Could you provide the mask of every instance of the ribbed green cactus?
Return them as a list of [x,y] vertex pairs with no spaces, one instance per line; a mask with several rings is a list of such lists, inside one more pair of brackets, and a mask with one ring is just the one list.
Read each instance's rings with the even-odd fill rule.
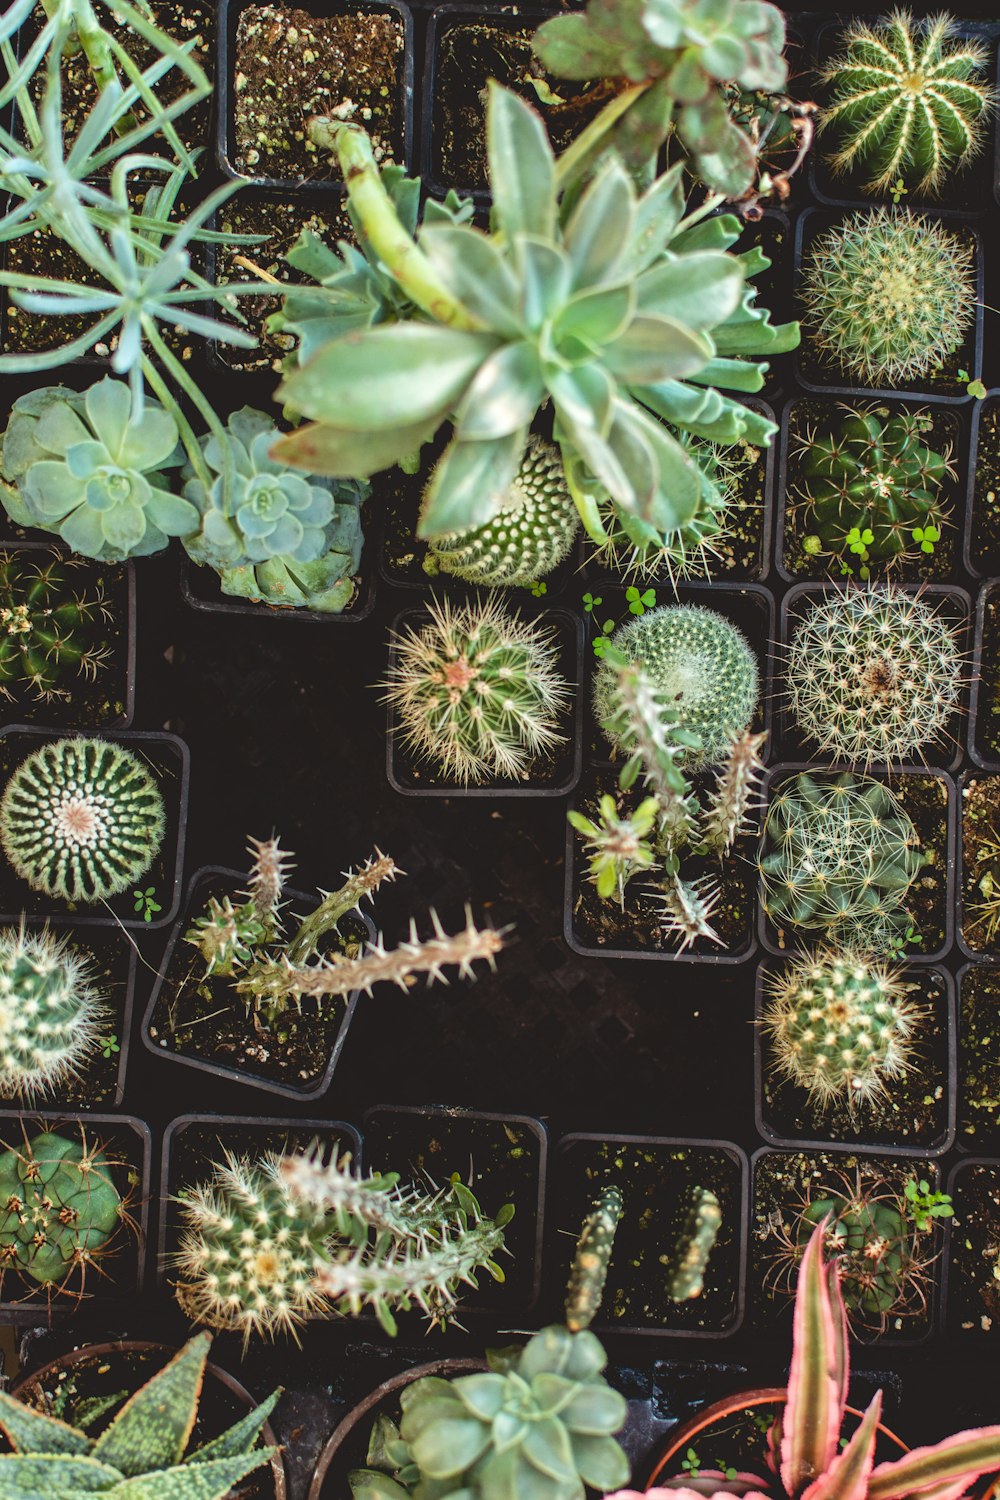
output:
[[92,682],[111,657],[111,650],[99,632],[113,620],[101,578],[88,585],[77,581],[83,565],[78,560],[53,557],[37,562],[30,553],[0,552],[0,695],[13,699],[27,693],[42,703],[73,697],[68,682],[73,677]]
[[794,632],[788,652],[786,676],[790,713],[796,725],[824,754],[842,762],[887,765],[919,757],[944,736],[960,702],[963,683],[962,656],[953,626],[927,602],[885,583],[868,589],[834,591],[809,607]]
[[676,1303],[699,1297],[703,1289],[708,1262],[715,1245],[722,1222],[722,1209],[717,1197],[710,1190],[697,1187],[693,1189],[693,1200],[687,1212],[673,1256],[668,1295]]
[[100,1146],[90,1145],[83,1130],[74,1138],[46,1131],[25,1138],[20,1146],[7,1148],[0,1155],[0,1281],[5,1273],[17,1273],[44,1286],[58,1289],[60,1284],[72,1282],[74,1291],[82,1288],[89,1268],[98,1266],[125,1217],[125,1208],[113,1179],[112,1165]]
[[0,1392],[0,1427],[14,1452],[0,1455],[0,1500],[33,1500],[37,1495],[66,1500],[72,1495],[105,1496],[109,1500],[222,1500],[245,1491],[242,1480],[271,1461],[277,1449],[257,1446],[261,1431],[281,1394],[280,1389],[227,1430],[187,1453],[196,1420],[211,1338],[201,1333],[186,1345],[121,1407],[110,1424],[97,1438]]
[[929,376],[934,368],[959,349],[973,320],[976,300],[972,241],[933,220],[900,207],[857,212],[818,237],[808,253],[801,295],[814,350],[823,364],[837,366],[853,381],[873,386],[895,386]]
[[496,513],[485,525],[468,531],[432,538],[423,567],[431,576],[442,571],[470,584],[492,587],[524,586],[545,578],[568,556],[579,529],[579,515],[567,486],[560,451],[534,434],[528,441],[519,468]]
[[535,761],[553,752],[566,739],[555,726],[569,696],[568,685],[558,670],[558,650],[546,626],[526,621],[491,596],[465,605],[434,600],[428,607],[428,621],[417,629],[409,626],[394,638],[395,657],[384,685],[404,745],[421,761],[430,761],[446,779],[465,785],[495,777],[524,779]]
[[769,976],[767,1000],[760,1021],[767,1036],[776,1074],[803,1089],[820,1109],[839,1103],[853,1112],[856,1106],[869,1107],[889,1094],[889,1084],[902,1076],[912,1064],[911,1035],[921,1014],[899,969],[857,948],[823,946],[801,954],[779,972]]
[[823,69],[822,80],[831,87],[830,103],[820,112],[820,127],[834,134],[840,146],[830,159],[835,172],[844,172],[856,167],[871,174],[865,186],[868,192],[885,192],[898,180],[921,193],[935,194],[980,151],[995,94],[984,77],[989,54],[984,44],[966,39],[950,44],[956,21],[946,13],[915,21],[909,12],[899,9],[874,24],[856,20],[846,32],[842,52]]
[[[671,737],[683,749],[679,759],[686,770],[696,770],[718,764],[725,757],[734,739],[748,728],[758,701],[759,677],[756,657],[742,633],[721,614],[699,606],[677,605],[649,610],[617,631],[613,640],[618,656],[640,664],[657,698],[661,720]],[[599,666],[594,678],[594,712],[602,727],[620,711],[619,668],[614,660],[604,659]],[[624,734],[604,729],[614,746],[631,751],[627,729]]]
[[776,926],[827,934],[833,941],[850,941],[866,947],[906,928],[906,895],[924,865],[915,828],[895,794],[884,783],[848,774],[817,776],[802,773],[784,781],[773,796],[765,822],[758,863],[760,898],[767,916]]
[[855,1183],[844,1177],[841,1191],[824,1191],[825,1186],[815,1185],[799,1219],[799,1243],[803,1249],[817,1225],[828,1218],[825,1240],[828,1253],[836,1257],[842,1295],[850,1316],[864,1327],[883,1329],[889,1318],[912,1312],[924,1302],[924,1263],[916,1253],[915,1236],[907,1220],[900,1194],[863,1181],[859,1173]]
[[618,1225],[623,1213],[624,1204],[621,1189],[613,1184],[603,1188],[596,1198],[583,1224],[576,1246],[570,1271],[565,1300],[566,1327],[571,1334],[588,1328],[600,1308]]
[[58,1092],[74,1075],[95,1046],[105,1014],[101,997],[92,982],[90,963],[70,946],[69,941],[44,930],[34,934],[23,927],[0,930],[0,1095],[29,1101]]
[[93,736],[48,741],[26,758],[11,775],[0,803],[0,845],[18,876],[34,890],[69,902],[98,903],[126,889],[148,871],[160,848],[165,826],[164,803],[157,783],[140,758],[122,745]]
[[812,428],[801,442],[798,456],[801,478],[795,492],[799,502],[794,507],[797,541],[806,555],[832,559],[843,574],[853,574],[865,581],[876,568],[888,568],[932,553],[946,521],[940,493],[945,479],[955,477],[949,446],[937,454],[922,441],[932,424],[927,412],[907,409],[890,415],[885,408],[859,407],[822,431]]

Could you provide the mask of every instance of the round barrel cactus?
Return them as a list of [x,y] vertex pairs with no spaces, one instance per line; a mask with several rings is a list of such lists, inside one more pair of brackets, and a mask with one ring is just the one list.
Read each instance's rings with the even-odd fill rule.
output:
[[0,1095],[30,1100],[56,1092],[76,1073],[95,1045],[104,1012],[102,1000],[91,979],[91,964],[72,949],[67,941],[46,930],[35,934],[22,927],[0,930]]
[[123,1204],[113,1179],[112,1167],[102,1148],[89,1146],[82,1132],[75,1139],[47,1130],[0,1154],[0,1272],[14,1271],[45,1286],[56,1286],[98,1264],[123,1218]]
[[21,763],[9,779],[0,804],[0,846],[16,872],[35,891],[73,903],[98,903],[118,894],[147,872],[160,848],[165,826],[164,801],[155,779],[137,755],[121,745],[91,736],[48,741]]

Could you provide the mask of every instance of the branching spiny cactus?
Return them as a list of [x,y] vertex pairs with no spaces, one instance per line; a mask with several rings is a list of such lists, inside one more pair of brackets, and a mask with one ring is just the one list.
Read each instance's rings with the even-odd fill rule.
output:
[[570,1333],[576,1333],[590,1326],[600,1307],[618,1226],[624,1207],[622,1192],[616,1184],[603,1188],[595,1200],[584,1222],[576,1245],[565,1297],[565,1314],[566,1326]]
[[894,386],[923,377],[959,348],[973,320],[976,297],[973,271],[974,249],[970,240],[930,219],[900,208],[856,212],[820,236],[809,251],[802,294],[814,348],[824,363],[839,365],[850,378],[871,386]]
[[91,963],[71,948],[69,941],[46,930],[33,934],[23,927],[0,930],[0,1095],[29,1101],[58,1092],[77,1072],[96,1044],[106,1012],[100,995],[93,983]]
[[889,568],[932,552],[947,520],[940,493],[946,479],[955,477],[949,445],[937,454],[922,441],[932,426],[927,412],[907,409],[890,415],[885,408],[848,408],[839,423],[821,432],[812,426],[801,441],[798,454],[802,478],[795,492],[800,501],[794,507],[798,539],[805,554],[834,559],[842,574],[854,574],[865,581],[876,567]]
[[856,1106],[868,1107],[888,1094],[888,1083],[902,1076],[911,1064],[911,1036],[922,1011],[911,999],[899,969],[854,947],[821,947],[798,956],[788,967],[770,977],[768,997],[760,1021],[769,1039],[776,1073],[807,1091],[810,1099],[821,1109],[840,1102],[853,1112]]
[[718,1199],[710,1190],[697,1187],[693,1189],[693,1199],[686,1215],[676,1247],[669,1284],[669,1297],[677,1303],[698,1297],[703,1289],[708,1262],[715,1245],[722,1222],[722,1210]]
[[759,785],[763,764],[760,754],[766,738],[766,732],[755,733],[748,730],[733,742],[727,760],[717,774],[715,790],[702,816],[699,826],[699,849],[720,856],[728,855],[737,836],[745,829]]
[[288,943],[286,952],[291,963],[302,963],[320,953],[321,940],[330,932],[337,929],[341,920],[352,911],[360,910],[363,900],[372,901],[382,884],[394,882],[397,875],[402,873],[390,856],[384,855],[376,848],[373,855],[355,870],[343,872],[344,883],[333,892],[319,891],[322,899],[316,909],[301,920],[295,933]]
[[626,789],[634,784],[639,773],[658,803],[657,822],[660,841],[680,847],[690,840],[699,809],[685,774],[685,758],[701,748],[701,739],[680,723],[676,709],[640,662],[630,662],[615,648],[608,649],[604,659],[609,675],[608,707],[612,710],[601,725],[608,737],[630,755],[619,777],[619,785]]
[[94,737],[51,740],[29,755],[11,775],[0,803],[0,845],[18,876],[38,892],[70,902],[97,903],[125,890],[149,869],[161,846],[165,825],[164,803],[157,783],[139,757],[124,746]]
[[823,754],[848,763],[890,764],[922,756],[926,747],[940,741],[959,706],[962,688],[962,659],[954,628],[931,605],[888,584],[866,589],[850,588],[845,592],[835,591],[811,606],[795,630],[788,653],[786,681],[791,714],[799,729],[818,745]]
[[521,586],[546,578],[569,554],[579,529],[579,515],[566,483],[560,451],[535,435],[528,440],[516,477],[508,489],[497,513],[484,525],[469,531],[433,538],[423,567],[429,574],[446,573],[471,584],[488,587]]
[[383,685],[405,745],[420,759],[432,762],[446,778],[464,785],[496,777],[524,779],[535,761],[550,754],[566,741],[555,725],[569,698],[569,687],[557,668],[558,652],[550,631],[506,609],[495,597],[462,605],[433,601],[428,607],[428,622],[417,629],[410,627],[395,637],[395,659]]
[[73,696],[65,680],[72,674],[92,682],[111,657],[111,650],[98,633],[113,620],[102,578],[78,587],[76,576],[84,566],[75,559],[52,558],[36,563],[30,554],[0,551],[0,696],[12,699],[25,690],[38,701],[46,703]]
[[718,944],[723,942],[710,920],[719,901],[721,889],[717,880],[709,875],[696,880],[685,880],[675,873],[652,889],[650,894],[658,908],[662,930],[668,939],[680,939],[677,951],[682,953],[699,938]]
[[843,52],[824,68],[821,79],[832,86],[831,103],[820,113],[820,129],[830,129],[841,144],[830,160],[835,171],[844,172],[856,166],[872,174],[866,185],[868,192],[884,192],[898,180],[922,193],[938,195],[947,178],[962,169],[982,148],[984,124],[995,98],[983,75],[989,56],[984,44],[966,39],[949,44],[956,22],[944,13],[916,22],[904,9],[896,9],[884,20],[870,24],[857,20],[846,33]]
[[69,1289],[81,1295],[89,1270],[99,1268],[119,1227],[128,1221],[126,1208],[113,1180],[113,1165],[100,1145],[90,1146],[82,1129],[75,1138],[45,1130],[29,1138],[28,1134],[19,1147],[8,1146],[0,1155],[0,1280],[10,1271],[55,1290]]
[[570,810],[567,815],[572,827],[584,837],[589,859],[589,876],[602,900],[616,895],[620,906],[624,908],[625,886],[638,874],[652,870],[656,866],[655,852],[649,839],[657,818],[659,803],[655,797],[645,798],[629,816],[620,816],[614,796],[606,793],[600,799],[597,822],[574,810]]

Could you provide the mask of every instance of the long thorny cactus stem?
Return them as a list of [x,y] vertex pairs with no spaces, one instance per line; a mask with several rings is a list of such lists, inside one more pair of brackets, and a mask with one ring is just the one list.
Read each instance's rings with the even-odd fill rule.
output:
[[260,963],[238,983],[237,990],[250,1005],[267,1006],[300,1001],[304,995],[319,999],[347,995],[358,989],[370,995],[376,983],[391,982],[406,990],[420,973],[428,975],[428,984],[437,979],[446,984],[445,967],[456,966],[461,978],[474,979],[474,963],[484,959],[493,969],[495,956],[503,948],[504,932],[489,928],[478,929],[468,908],[466,928],[454,935],[446,935],[435,912],[431,914],[435,936],[424,941],[418,938],[415,922],[411,922],[410,937],[394,950],[386,950],[380,936],[363,956],[351,960],[335,954],[314,965],[294,965],[284,958]]
[[315,911],[302,920],[295,935],[288,945],[287,954],[289,961],[294,964],[303,963],[318,952],[320,941],[326,933],[336,928],[343,917],[353,910],[359,909],[363,900],[372,899],[382,884],[394,881],[397,875],[405,873],[397,866],[391,856],[384,855],[376,846],[373,856],[355,870],[344,872],[344,884],[334,892],[321,891],[322,901]]
[[621,781],[627,786],[641,767],[644,783],[659,801],[658,826],[660,841],[671,847],[682,847],[690,839],[697,808],[680,765],[689,737],[671,723],[669,710],[662,701],[649,675],[639,663],[633,662],[620,666],[617,693],[617,711],[610,722],[631,758]]
[[702,825],[702,846],[706,852],[722,855],[728,854],[737,836],[744,831],[763,766],[759,753],[766,738],[766,732],[755,733],[747,731],[734,742],[727,761],[718,775],[716,788]]
[[451,1187],[426,1193],[413,1186],[400,1186],[397,1173],[374,1173],[368,1176],[352,1173],[350,1154],[338,1157],[336,1149],[326,1158],[322,1145],[317,1142],[309,1151],[281,1158],[280,1168],[282,1180],[293,1199],[301,1200],[333,1217],[340,1235],[356,1243],[358,1224],[401,1240],[420,1240],[430,1231],[439,1231],[467,1211],[461,1197]]
[[253,906],[255,915],[263,922],[273,922],[276,928],[280,927],[278,917],[282,895],[287,878],[294,866],[289,862],[292,858],[291,851],[281,850],[279,837],[274,836],[266,841],[248,837],[248,852],[252,855],[253,862],[248,882],[247,896]]
[[683,952],[699,937],[721,944],[723,940],[711,925],[709,920],[719,899],[720,887],[708,877],[695,881],[685,881],[676,875],[671,881],[656,889],[651,893],[660,904],[660,916],[665,936],[682,938],[677,952]]

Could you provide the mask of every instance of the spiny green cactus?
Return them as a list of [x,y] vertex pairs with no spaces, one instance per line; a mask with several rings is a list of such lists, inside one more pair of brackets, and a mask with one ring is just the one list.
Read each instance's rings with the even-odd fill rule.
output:
[[205,964],[205,975],[232,976],[253,961],[257,950],[276,941],[282,930],[281,899],[287,877],[291,869],[289,852],[281,849],[278,837],[260,840],[251,837],[248,841],[252,862],[245,899],[235,908],[228,894],[220,900],[214,896],[209,899],[205,913],[197,918],[183,939],[197,948]]
[[52,1289],[73,1282],[73,1291],[82,1290],[89,1267],[97,1267],[109,1251],[109,1244],[125,1218],[125,1207],[114,1182],[112,1165],[101,1146],[90,1146],[83,1129],[75,1139],[44,1130],[16,1147],[8,1146],[0,1155],[0,1278],[12,1271]]
[[895,386],[925,377],[960,346],[973,321],[976,299],[973,242],[935,221],[900,207],[856,212],[818,237],[808,254],[802,291],[813,348],[824,364],[839,366],[850,379],[872,386]]
[[[756,658],[743,634],[722,615],[700,606],[676,605],[649,610],[616,632],[614,643],[618,655],[640,664],[658,698],[661,719],[674,739],[678,728],[690,737],[679,758],[685,769],[693,771],[718,764],[726,755],[734,739],[748,728],[758,701],[759,676]],[[594,682],[594,712],[602,726],[619,711],[619,667],[605,658],[598,668]],[[627,730],[624,735],[605,730],[613,745],[630,750]]]
[[128,888],[149,869],[161,846],[165,825],[164,802],[155,780],[137,755],[121,745],[94,737],[79,737],[46,742],[23,761],[9,778],[0,807],[0,845],[18,876],[34,890],[69,902],[98,903]]
[[717,1197],[710,1190],[697,1187],[692,1192],[693,1199],[687,1212],[673,1257],[668,1294],[673,1301],[680,1302],[698,1297],[703,1289],[708,1262],[715,1245],[722,1222],[722,1209]]
[[557,669],[558,649],[547,627],[524,620],[492,597],[466,604],[433,601],[428,607],[428,621],[417,628],[408,626],[394,637],[395,658],[383,685],[404,745],[418,758],[432,762],[446,779],[463,785],[481,783],[491,777],[525,779],[534,764],[566,741],[555,725],[570,696],[567,683]]
[[186,1453],[196,1421],[211,1338],[200,1333],[179,1351],[166,1366],[134,1393],[97,1438],[0,1392],[0,1427],[14,1452],[0,1455],[0,1500],[28,1500],[44,1495],[60,1500],[71,1495],[106,1496],[108,1500],[221,1500],[243,1490],[242,1480],[271,1461],[277,1449],[257,1446],[261,1431],[281,1393],[279,1389],[228,1430]]
[[573,1334],[589,1327],[600,1307],[617,1230],[624,1208],[623,1196],[619,1187],[613,1184],[603,1188],[596,1198],[583,1224],[576,1246],[570,1271],[565,1300],[566,1328]]
[[628,815],[620,816],[614,796],[606,792],[600,799],[596,821],[572,809],[566,814],[571,826],[584,837],[589,859],[589,876],[601,898],[607,900],[614,894],[624,910],[625,886],[638,874],[652,870],[656,866],[655,853],[650,837],[659,811],[659,803],[655,797],[646,798]]
[[810,1100],[822,1110],[833,1104],[866,1108],[889,1095],[889,1084],[903,1075],[911,1065],[911,1036],[922,1011],[911,999],[900,969],[855,947],[823,946],[798,955],[791,964],[768,978],[768,996],[760,1018],[771,1048],[775,1073],[807,1091]]
[[812,427],[799,444],[800,479],[795,492],[800,502],[794,508],[797,536],[803,551],[810,556],[831,557],[844,575],[851,573],[866,581],[875,567],[889,568],[930,553],[946,522],[940,495],[945,479],[954,479],[950,446],[937,454],[922,441],[932,425],[927,412],[907,409],[890,415],[886,408],[847,408],[847,415],[821,432]]
[[432,539],[423,567],[428,574],[446,573],[470,584],[494,587],[527,585],[548,576],[569,554],[579,528],[579,516],[567,486],[559,450],[535,435],[528,440],[519,468],[495,514],[484,526]]
[[922,756],[926,748],[941,740],[959,705],[963,686],[962,659],[954,627],[935,609],[921,599],[886,584],[866,589],[837,590],[811,605],[794,632],[788,652],[786,680],[791,715],[798,728],[826,754],[842,762],[887,765]]
[[101,997],[93,983],[90,961],[72,949],[68,940],[45,930],[33,934],[24,927],[0,930],[0,1095],[31,1101],[58,1092],[77,1072],[94,1047],[106,1014]]
[[65,680],[73,674],[85,681],[93,681],[111,657],[111,649],[98,633],[113,620],[102,579],[76,587],[76,577],[82,566],[79,561],[54,557],[41,562],[22,552],[0,552],[0,696],[13,699],[26,691],[42,703],[73,697]]
[[848,774],[818,776],[801,773],[784,781],[774,794],[766,817],[758,863],[760,896],[766,916],[778,927],[825,933],[834,941],[850,941],[866,948],[906,929],[906,897],[925,863],[913,823],[892,791],[884,783]]
[[843,51],[822,70],[822,81],[831,86],[831,102],[820,112],[820,128],[830,130],[840,143],[830,162],[837,173],[857,167],[871,174],[865,186],[868,192],[884,192],[898,180],[921,193],[937,195],[948,178],[960,171],[980,150],[994,95],[984,76],[989,52],[984,44],[966,39],[950,44],[956,21],[946,13],[915,21],[909,12],[899,9],[876,23],[853,22],[844,39]]

